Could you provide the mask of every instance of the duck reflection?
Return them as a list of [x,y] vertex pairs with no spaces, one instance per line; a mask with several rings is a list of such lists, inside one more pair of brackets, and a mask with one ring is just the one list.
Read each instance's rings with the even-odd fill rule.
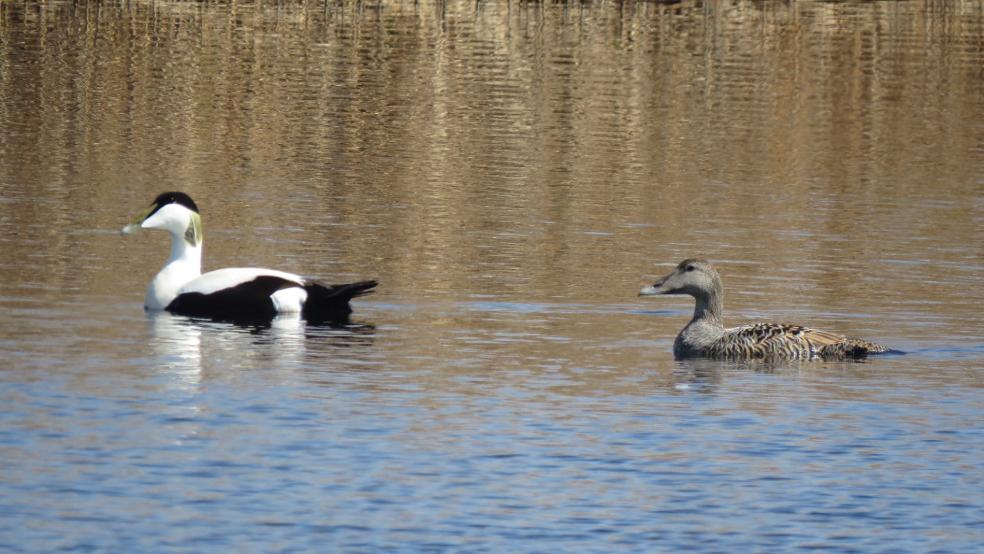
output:
[[672,375],[672,387],[680,392],[686,390],[712,394],[718,391],[725,381],[727,376],[736,374],[743,375],[747,373],[789,375],[794,376],[807,369],[814,375],[829,367],[838,368],[842,371],[863,367],[867,360],[843,360],[817,363],[806,360],[746,360],[738,361],[716,360],[704,358],[692,358],[690,359],[676,360]]
[[186,317],[163,312],[147,314],[150,331],[150,351],[157,359],[156,365],[167,372],[175,386],[186,389],[198,387],[205,377],[220,378],[224,374],[237,373],[243,370],[258,371],[279,381],[289,380],[326,355],[337,354],[338,349],[373,344],[375,326],[349,323],[344,325],[316,325],[306,322],[296,315],[279,316],[261,325],[240,325]]
[[732,362],[700,358],[675,360],[672,375],[672,388],[678,391],[690,391],[708,394],[714,394],[722,384],[724,380],[723,376],[729,372],[738,369],[753,369],[739,362]]
[[200,383],[202,370],[201,327],[189,324],[189,319],[166,312],[148,312],[147,319],[150,328],[149,347],[150,353],[156,357],[156,365],[168,373],[174,386],[181,389],[196,389]]

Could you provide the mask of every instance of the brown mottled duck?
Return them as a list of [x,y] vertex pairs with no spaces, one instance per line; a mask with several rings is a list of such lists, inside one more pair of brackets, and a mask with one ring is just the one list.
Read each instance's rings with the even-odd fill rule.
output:
[[723,324],[723,286],[718,272],[705,260],[689,259],[683,261],[669,274],[652,285],[641,289],[639,296],[652,296],[666,294],[685,294],[695,297],[696,303],[693,317],[676,338],[674,344],[674,355],[677,359],[696,357],[737,360],[748,359],[842,360],[863,358],[870,354],[889,352],[886,347],[860,339],[851,338],[835,333],[794,325],[774,323],[761,323],[725,328]]

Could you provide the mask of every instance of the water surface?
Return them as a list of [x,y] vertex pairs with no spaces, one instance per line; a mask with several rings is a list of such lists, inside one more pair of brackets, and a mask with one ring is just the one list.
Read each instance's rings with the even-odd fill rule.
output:
[[[984,14],[976,2],[535,4],[408,4],[0,3],[0,357],[0,549],[13,551],[198,551],[444,551],[972,551],[984,540],[981,368],[984,364]],[[122,238],[117,230],[160,191],[188,191],[203,209],[206,269],[257,264],[338,282],[377,277],[379,293],[355,302],[354,326],[328,329],[280,319],[268,328],[243,328],[141,311],[144,288],[167,254],[167,238],[156,233]],[[864,361],[764,365],[672,360],[671,343],[693,308],[684,297],[636,298],[637,288],[697,254],[715,261],[725,280],[727,322],[785,320],[862,336],[908,352]]]

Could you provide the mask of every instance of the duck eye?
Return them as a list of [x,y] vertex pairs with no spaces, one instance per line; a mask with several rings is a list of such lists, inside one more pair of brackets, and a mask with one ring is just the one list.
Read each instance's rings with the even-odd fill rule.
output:
[[695,270],[695,267],[692,265],[688,265],[685,269],[685,271],[689,272]]

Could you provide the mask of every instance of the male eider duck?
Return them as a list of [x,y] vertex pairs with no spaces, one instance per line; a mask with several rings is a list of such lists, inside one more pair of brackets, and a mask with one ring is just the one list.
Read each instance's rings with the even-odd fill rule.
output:
[[375,280],[336,285],[328,285],[289,273],[261,268],[230,268],[201,273],[202,244],[202,225],[198,207],[188,195],[180,192],[165,192],[156,198],[145,213],[122,229],[122,233],[129,234],[141,229],[160,229],[170,233],[172,241],[170,258],[149,284],[145,299],[145,309],[149,311],[165,310],[176,314],[231,322],[257,323],[271,320],[279,314],[297,314],[312,323],[345,322],[351,312],[349,299],[370,293],[377,284]]
[[693,317],[675,339],[673,352],[677,359],[696,357],[737,360],[746,359],[794,359],[805,360],[826,359],[830,360],[863,358],[870,354],[888,352],[885,347],[864,340],[799,326],[775,323],[760,323],[728,328],[723,327],[723,286],[718,272],[705,260],[689,259],[682,262],[669,274],[652,285],[641,289],[638,296],[652,296],[666,294],[686,294],[695,297],[696,305]]

